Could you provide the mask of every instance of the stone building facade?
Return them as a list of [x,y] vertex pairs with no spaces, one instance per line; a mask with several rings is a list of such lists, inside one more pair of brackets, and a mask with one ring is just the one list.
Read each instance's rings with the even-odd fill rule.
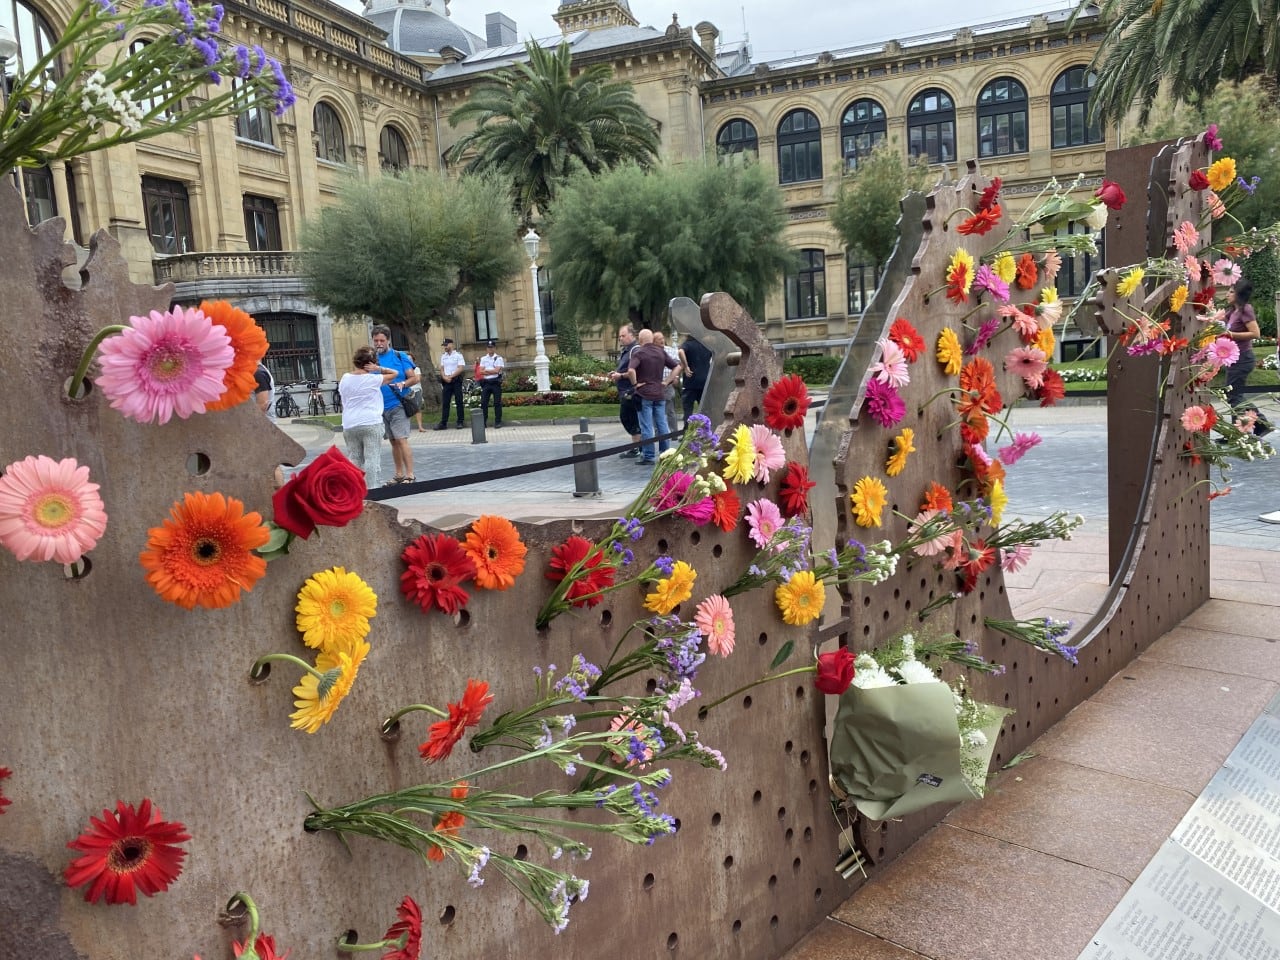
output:
[[[137,281],[173,282],[180,303],[222,296],[255,313],[273,344],[269,360],[279,381],[336,378],[356,345],[366,342],[367,325],[337,321],[309,297],[295,270],[300,224],[334,198],[341,178],[406,168],[443,169],[443,158],[461,134],[446,122],[477,80],[524,56],[515,23],[501,14],[489,14],[484,38],[457,25],[439,0],[368,0],[363,17],[325,0],[226,0],[225,33],[232,39],[259,44],[284,64],[299,100],[282,118],[260,111],[15,175],[33,220],[66,217],[68,239],[84,246],[92,229],[104,228],[121,243]],[[760,319],[773,341],[818,350],[846,338],[875,284],[876,267],[845,251],[827,216],[844,172],[880,138],[953,177],[966,157],[980,157],[985,172],[1003,177],[1011,206],[1041,190],[1050,178],[1081,178],[1081,193],[1094,190],[1115,135],[1086,124],[1090,63],[1100,38],[1097,20],[1084,17],[1068,30],[1065,12],[755,64],[745,43],[723,45],[715,25],[641,27],[624,0],[564,2],[553,13],[562,37],[571,44],[576,64],[609,63],[659,125],[664,160],[679,163],[717,157],[735,163],[749,153],[776,171],[788,211],[787,242],[800,253],[800,268],[779,282]],[[434,337],[452,335],[470,356],[491,336],[517,365],[534,355],[533,280],[527,270],[490,302],[470,305]],[[0,22],[14,32],[27,59],[46,47],[74,9],[66,0],[0,0]],[[540,269],[537,296],[554,353],[555,285]],[[1093,264],[1078,263],[1064,271],[1063,294],[1074,293]],[[613,340],[608,332],[584,345],[601,353]]]

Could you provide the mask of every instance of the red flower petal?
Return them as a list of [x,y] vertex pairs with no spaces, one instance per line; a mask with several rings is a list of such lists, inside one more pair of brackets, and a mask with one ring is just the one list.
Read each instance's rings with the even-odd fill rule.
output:
[[93,904],[104,898],[110,904],[126,903],[135,904],[137,891],[149,897],[165,890],[180,874],[186,852],[176,845],[190,839],[182,823],[162,821],[159,809],[153,811],[150,799],[144,799],[137,808],[118,800],[116,811],[104,810],[101,818],[91,817],[92,828],[66,845],[85,854],[69,864],[64,873],[67,884],[73,888],[89,884],[85,899]]

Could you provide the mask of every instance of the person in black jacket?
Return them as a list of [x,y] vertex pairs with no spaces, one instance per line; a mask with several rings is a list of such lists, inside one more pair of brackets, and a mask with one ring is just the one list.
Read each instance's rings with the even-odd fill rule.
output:
[[[617,387],[619,396],[619,418],[622,425],[635,443],[641,440],[638,409],[634,392],[635,388],[627,373],[629,369],[631,352],[636,344],[634,329],[628,322],[619,329],[620,355],[616,369],[608,374]],[[620,459],[636,459],[639,454],[638,446],[618,455]]]
[[680,347],[679,357],[683,371],[682,402],[683,421],[686,426],[696,404],[700,402],[710,371],[712,360],[712,352],[692,335],[688,335]]

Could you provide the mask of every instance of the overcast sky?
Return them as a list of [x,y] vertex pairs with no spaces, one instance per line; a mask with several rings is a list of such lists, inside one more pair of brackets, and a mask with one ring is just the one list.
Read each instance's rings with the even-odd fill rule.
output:
[[[664,29],[671,21],[672,13],[678,13],[681,25],[690,27],[703,20],[711,21],[720,31],[722,43],[749,37],[755,62],[779,59],[798,54],[832,50],[874,41],[909,37],[946,29],[1069,8],[1074,4],[1060,0],[990,0],[986,4],[964,6],[949,0],[759,0],[630,0],[631,11],[641,25]],[[483,38],[486,13],[502,12],[516,21],[519,39],[552,37],[559,31],[552,17],[557,5],[555,0],[454,0],[450,4],[451,20]],[[344,6],[360,11],[362,0],[339,0]]]

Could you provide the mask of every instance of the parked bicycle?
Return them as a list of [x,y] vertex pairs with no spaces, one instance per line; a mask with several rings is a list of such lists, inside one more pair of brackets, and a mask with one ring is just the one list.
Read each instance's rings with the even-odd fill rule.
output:
[[331,408],[335,414],[341,414],[343,411],[343,405],[339,387],[336,382],[331,395]]
[[307,409],[308,415],[313,417],[327,415],[327,409],[326,402],[321,390],[319,381],[308,381],[307,386],[309,390],[308,405]]
[[276,416],[280,419],[289,419],[302,416],[302,411],[290,392],[290,387],[297,384],[287,384],[279,387],[279,395],[276,401]]

